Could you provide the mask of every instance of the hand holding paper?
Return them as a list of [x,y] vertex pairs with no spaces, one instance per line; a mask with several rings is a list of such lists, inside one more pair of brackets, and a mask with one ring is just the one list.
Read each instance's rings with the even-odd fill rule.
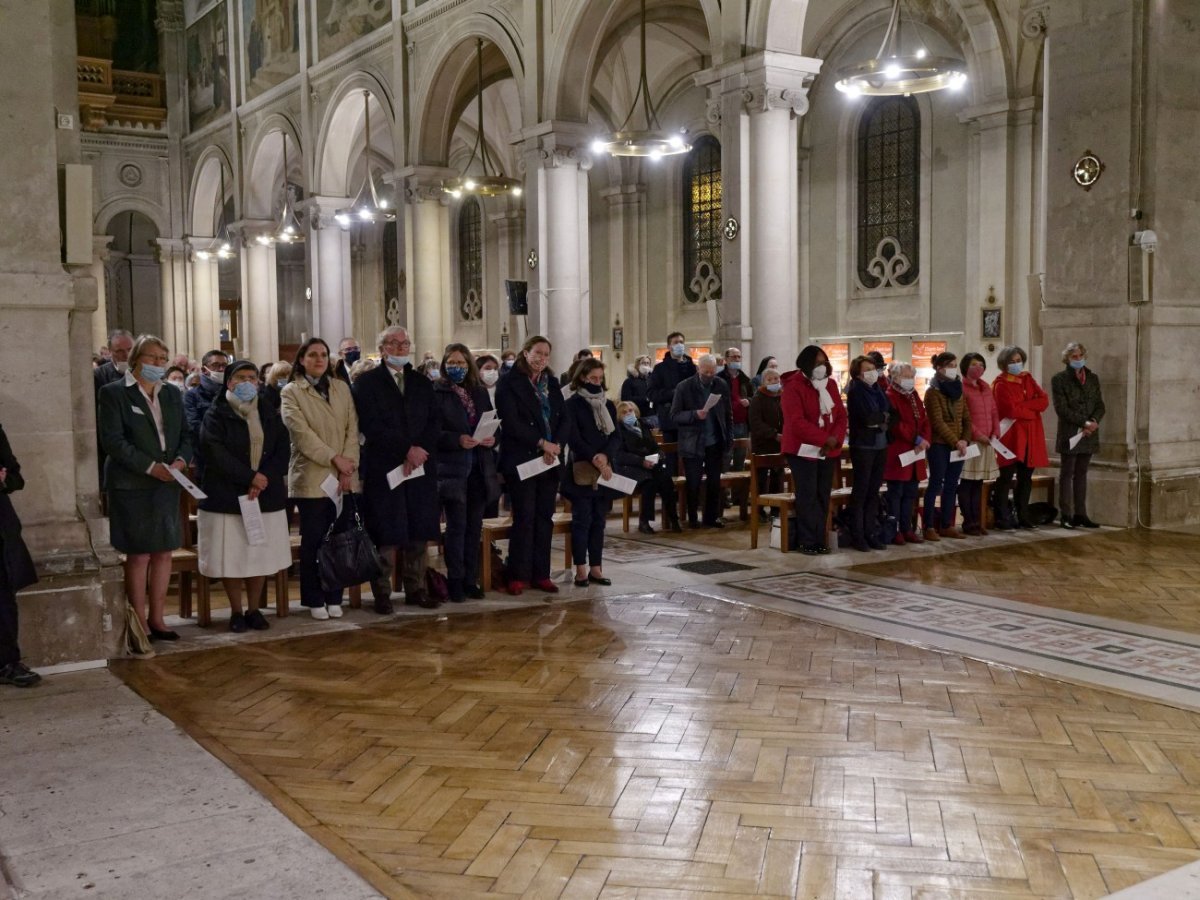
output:
[[972,443],[967,446],[966,450],[962,452],[956,451],[951,452],[949,459],[950,462],[962,462],[980,456],[980,450],[977,444]]
[[1075,449],[1086,434],[1085,430],[1082,429],[1068,440],[1069,448],[1073,450]]
[[626,495],[632,495],[638,488],[637,482],[629,478],[612,472],[607,479],[601,478],[601,484],[606,487]]
[[824,458],[823,448],[817,445],[805,444],[801,443],[797,455],[802,458],[817,460]]
[[714,392],[708,396],[702,411],[707,412],[716,406],[720,402],[721,396]]
[[482,441],[495,435],[500,426],[500,420],[494,411],[489,411],[484,413],[480,419],[472,436],[475,441]]
[[521,482],[558,466],[560,461],[555,456],[552,462],[546,462],[544,454],[516,467]]
[[416,478],[424,476],[425,472],[424,465],[417,466],[407,475],[403,474],[404,466],[400,465],[386,474],[390,489],[394,489],[404,482]]
[[907,467],[912,465],[917,461],[926,459],[926,452],[924,449],[918,450],[915,449],[899,455],[899,461],[903,467]]
[[1012,460],[1016,458],[1015,454],[1010,450],[996,437],[992,437],[989,442],[996,454],[1006,460]]
[[323,493],[334,502],[337,516],[341,515],[343,507],[343,502],[342,493],[338,477],[331,474],[324,479],[320,486]]
[[197,500],[202,500],[207,499],[207,495],[197,486],[179,469],[169,465],[167,469],[172,478],[190,495]]

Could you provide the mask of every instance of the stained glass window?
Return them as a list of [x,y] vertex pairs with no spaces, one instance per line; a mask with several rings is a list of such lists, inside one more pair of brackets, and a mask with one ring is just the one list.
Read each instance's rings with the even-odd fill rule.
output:
[[720,142],[706,134],[698,139],[689,153],[683,167],[683,283],[685,298],[690,304],[720,298],[722,237],[722,183]]
[[864,113],[859,126],[857,159],[858,189],[857,265],[859,281],[866,287],[906,286],[915,283],[919,275],[920,175],[920,115],[916,100],[910,97],[883,97],[874,99]]
[[464,203],[459,212],[458,229],[460,308],[461,320],[474,321],[482,319],[483,252],[482,229],[482,211],[478,198],[470,197]]

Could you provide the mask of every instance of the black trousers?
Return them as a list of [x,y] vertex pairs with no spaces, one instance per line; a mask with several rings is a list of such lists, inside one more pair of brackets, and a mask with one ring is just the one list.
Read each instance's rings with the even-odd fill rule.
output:
[[825,531],[834,474],[838,467],[838,460],[829,458],[814,460],[788,455],[795,487],[795,505],[797,521],[797,536],[800,546],[824,546],[827,538]]
[[[301,540],[299,559],[301,605],[312,608],[341,604],[342,590],[328,591],[322,589],[317,558],[318,552],[326,534],[337,517],[334,503],[327,498],[313,499],[298,498],[294,502],[297,510]],[[344,504],[341,525],[349,518],[349,504]]]
[[962,516],[964,528],[976,528],[983,525],[982,496],[983,480],[960,480],[958,490],[958,503]]
[[643,481],[640,486],[641,500],[639,517],[641,522],[652,523],[655,517],[655,498],[660,496],[669,522],[678,522],[677,495],[673,480],[666,467],[660,463],[651,472],[650,476]]
[[570,495],[572,516],[571,528],[573,561],[576,566],[587,565],[598,568],[602,565],[602,558],[606,519],[612,505],[611,495],[608,491],[598,490],[587,491],[582,489]]
[[446,523],[443,546],[445,554],[448,580],[459,581],[469,586],[477,586],[479,581],[481,535],[486,491],[482,476],[476,467],[472,467],[470,474],[467,478],[439,480],[439,492]]
[[508,570],[509,581],[519,581],[529,584],[550,578],[551,544],[553,529],[553,518],[558,490],[560,471],[554,469],[520,482],[514,470],[506,476],[512,508],[512,526],[510,532]]
[[20,661],[21,655],[18,643],[19,635],[17,600],[15,592],[11,590],[6,572],[0,565],[0,666],[6,666]]
[[1059,502],[1060,514],[1067,517],[1076,516],[1087,517],[1087,476],[1092,453],[1063,453],[1061,457],[1061,466],[1059,486]]
[[865,449],[851,447],[850,454],[854,477],[849,509],[851,518],[850,522],[852,537],[856,540],[862,540],[877,533],[880,501],[880,489],[882,485],[887,455],[887,449]]
[[1008,504],[1009,492],[1015,477],[1016,485],[1013,491],[1013,502],[1015,506],[1017,522],[1023,525],[1031,524],[1029,517],[1029,501],[1031,494],[1034,469],[1019,461],[1002,468],[993,488],[992,504],[997,521],[1008,521],[1010,517]]
[[701,480],[704,479],[704,499],[703,520],[704,524],[712,524],[721,518],[721,499],[720,481],[724,456],[724,446],[719,442],[704,448],[704,457],[684,457],[686,483],[687,509],[689,522],[694,524],[697,519],[700,498]]

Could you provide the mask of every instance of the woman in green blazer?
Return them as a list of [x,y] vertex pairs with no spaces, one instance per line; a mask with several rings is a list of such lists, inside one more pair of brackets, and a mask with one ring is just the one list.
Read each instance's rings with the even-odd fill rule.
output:
[[126,593],[131,604],[145,625],[152,640],[178,640],[178,635],[166,627],[164,619],[165,599],[170,577],[172,552],[181,545],[179,487],[169,470],[184,471],[191,460],[193,449],[180,394],[163,381],[170,353],[163,340],[147,334],[138,337],[130,354],[128,371],[123,379],[104,386],[99,393],[98,428],[106,455],[105,476],[112,546],[127,556],[124,566]]

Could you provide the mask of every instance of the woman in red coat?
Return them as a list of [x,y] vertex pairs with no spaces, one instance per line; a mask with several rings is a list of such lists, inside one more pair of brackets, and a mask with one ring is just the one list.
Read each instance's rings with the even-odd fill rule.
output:
[[[798,539],[802,552],[809,555],[828,554],[830,549],[825,542],[825,530],[833,478],[847,430],[847,415],[837,383],[831,377],[831,368],[827,356],[818,346],[810,345],[803,349],[796,359],[797,370],[784,374],[782,395],[783,429],[780,442],[782,452],[787,455],[794,479]],[[815,454],[819,450],[817,459],[803,454]]]
[[[992,500],[997,529],[1003,530],[1036,528],[1029,517],[1029,503],[1034,468],[1049,466],[1041,414],[1049,407],[1049,397],[1025,368],[1028,356],[1021,347],[1010,346],[1002,349],[997,357],[1000,373],[993,383],[993,391],[1002,427],[1005,419],[1013,422],[1001,438],[1002,443],[1014,454],[1014,459],[1006,459],[998,454],[999,476],[994,486]],[[1014,523],[1008,497],[1015,475],[1016,487],[1013,493],[1016,515]]]
[[890,368],[887,395],[895,413],[889,439],[884,475],[887,485],[888,512],[898,523],[894,544],[922,543],[923,539],[914,525],[914,510],[918,494],[919,483],[926,478],[926,464],[923,458],[905,466],[900,460],[900,456],[914,450],[926,450],[931,442],[931,430],[924,403],[915,395],[915,368],[907,362],[894,362]]

